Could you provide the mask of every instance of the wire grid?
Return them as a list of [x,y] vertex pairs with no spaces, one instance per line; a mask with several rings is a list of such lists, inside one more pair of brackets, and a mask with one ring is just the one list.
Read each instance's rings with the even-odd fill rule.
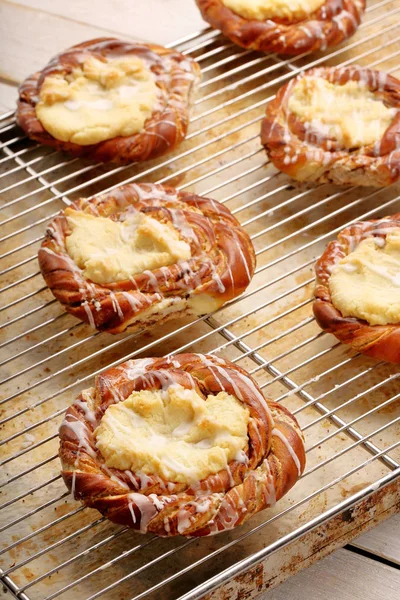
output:
[[[310,188],[296,184],[269,165],[259,141],[259,128],[265,105],[283,83],[304,68],[320,65],[359,64],[383,69],[398,75],[400,1],[371,2],[360,31],[345,45],[329,52],[286,59],[243,51],[208,28],[173,44],[198,60],[204,73],[187,141],[171,156],[139,166],[113,167],[86,163],[40,146],[26,139],[15,126],[12,113],[2,116],[0,173],[4,201],[0,226],[3,269],[1,274],[3,323],[0,328],[2,459],[2,581],[20,600],[63,598],[159,598],[197,599],[272,553],[400,476],[398,367],[356,356],[317,328],[311,314],[313,264],[330,238],[353,219],[383,216],[399,210],[400,186],[379,190],[357,188],[343,189],[325,185]],[[305,433],[308,461],[302,480],[274,509],[262,512],[238,530],[205,540],[162,540],[113,526],[97,513],[75,503],[67,493],[60,476],[57,455],[57,430],[66,409],[80,389],[91,386],[95,374],[128,358],[186,351],[215,352],[243,366],[256,378],[267,395],[287,406],[297,417]],[[36,264],[36,255],[46,224],[70,199],[107,190],[120,184],[136,180],[164,182],[221,200],[236,214],[253,239],[258,259],[256,274],[247,292],[214,314],[191,321],[170,324],[151,332],[114,336],[95,332],[65,313],[44,285]]]

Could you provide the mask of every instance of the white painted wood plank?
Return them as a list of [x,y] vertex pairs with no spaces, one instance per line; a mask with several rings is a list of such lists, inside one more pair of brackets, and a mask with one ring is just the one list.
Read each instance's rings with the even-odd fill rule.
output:
[[399,597],[400,581],[400,571],[373,560],[364,557],[347,550],[341,549],[318,563],[290,578],[278,587],[258,596],[256,600],[286,600],[290,599],[301,600],[332,600],[336,599],[345,600],[367,600],[371,599],[394,600]]
[[[76,0],[67,2],[56,0],[54,2],[24,1],[33,6],[26,6],[3,0],[0,4],[0,36],[2,48],[0,55],[0,78],[19,83],[29,74],[42,68],[54,54],[76,43],[95,37],[120,33],[133,39],[144,39],[163,44],[188,34],[204,25],[196,10],[192,16],[181,6],[188,0],[149,0],[140,3],[126,0],[117,0],[111,3],[101,1],[96,4],[96,11],[93,4]],[[35,4],[59,10],[63,17],[38,10]],[[87,23],[79,22],[79,18],[85,19]]]
[[86,0],[36,0],[19,0],[15,3],[43,12],[64,17],[73,21],[113,31],[121,35],[154,41],[162,44],[170,42],[196,30],[202,29],[206,25],[201,17],[194,0],[147,0],[143,1],[127,0],[98,0],[94,3]]
[[400,565],[400,514],[392,517],[386,521],[352,541],[351,545],[361,549],[366,550]]
[[2,51],[0,55],[0,76],[3,80],[7,80],[18,83],[31,73],[42,68],[54,54],[78,42],[98,36],[114,34],[112,32],[88,25],[67,21],[63,18],[51,15],[3,1],[0,5],[0,36]]
[[17,97],[17,87],[0,82],[0,113],[9,111],[11,109],[15,108],[16,101]]

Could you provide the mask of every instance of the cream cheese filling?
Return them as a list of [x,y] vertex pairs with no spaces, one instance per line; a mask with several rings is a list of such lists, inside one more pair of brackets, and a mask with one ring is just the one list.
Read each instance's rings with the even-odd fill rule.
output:
[[208,396],[205,401],[192,389],[187,389],[177,384],[172,384],[161,390],[145,390],[132,393],[125,401],[109,406],[95,431],[96,445],[100,451],[108,467],[140,473],[157,475],[168,481],[187,483],[198,481],[225,468],[230,461],[236,458],[242,462],[248,444],[247,431],[250,411],[234,397],[224,392]]
[[43,82],[36,107],[36,114],[43,127],[56,139],[81,145],[89,145],[119,136],[127,136],[140,132],[143,128],[145,122],[151,115],[157,100],[157,88],[154,76],[142,60],[135,56],[128,56],[103,62],[93,57],[86,58],[81,68],[75,68],[69,75],[57,74],[48,75]]
[[351,316],[366,320],[371,325],[400,324],[400,228],[396,228],[386,235],[386,243],[382,238],[370,237],[362,241],[353,252],[340,261],[329,279],[329,286],[333,305],[345,316]]
[[393,119],[397,111],[395,108],[389,108],[371,92],[367,88],[363,82],[349,81],[343,85],[333,84],[323,77],[302,77],[292,89],[288,102],[288,109],[298,117],[305,125],[307,134],[307,128],[311,128],[313,132],[318,131],[325,137],[334,137],[346,149],[357,148],[374,143],[380,140]]
[[181,260],[188,260],[191,256],[190,244],[180,239],[175,229],[140,212],[127,213],[125,220],[121,221],[114,221],[109,218],[98,217],[68,208],[65,213],[71,233],[66,236],[66,250],[76,264],[83,270],[83,276],[99,284],[121,281],[147,270],[152,270],[173,264]]
[[298,20],[306,17],[320,8],[327,0],[222,0],[223,4],[237,14],[247,19],[252,20],[252,19],[262,21],[269,19],[278,18],[294,19]]

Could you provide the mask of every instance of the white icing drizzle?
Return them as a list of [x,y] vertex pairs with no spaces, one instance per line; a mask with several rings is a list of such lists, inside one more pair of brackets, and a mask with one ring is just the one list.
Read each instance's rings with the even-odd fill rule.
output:
[[270,468],[269,462],[266,458],[263,462],[263,466],[266,472],[264,472],[263,477],[263,481],[262,490],[264,497],[265,505],[270,507],[275,505],[276,501],[276,491],[274,478]]
[[135,489],[139,489],[139,486],[137,481],[133,474],[130,470],[125,470],[124,472],[125,474],[129,479],[133,485],[133,486]]
[[124,318],[124,314],[123,311],[122,311],[117,298],[114,292],[110,291],[109,294],[109,296],[111,300],[114,311],[115,312],[116,312],[121,320]]
[[237,376],[250,388],[252,392],[257,398],[259,402],[263,407],[265,411],[273,421],[272,413],[265,398],[261,392],[256,387],[254,383],[250,377],[244,375],[238,371],[235,371],[236,376]]
[[148,366],[154,362],[152,358],[141,358],[143,359],[130,360],[125,363],[124,368],[124,374],[128,379],[133,380],[145,374]]
[[272,431],[272,436],[276,436],[277,437],[283,442],[287,449],[297,468],[299,477],[301,474],[301,465],[299,459],[294,450],[287,439],[284,435],[279,429],[275,428]]
[[[127,495],[128,501],[128,505],[132,516],[132,520],[134,519],[133,514],[133,504],[137,507],[140,513],[140,529],[141,533],[146,533],[148,526],[150,520],[157,514],[157,510],[152,500],[143,494],[134,492]],[[132,522],[136,523],[136,519]]]
[[129,187],[133,188],[139,199],[139,200],[144,201],[151,199],[152,200],[157,199],[169,202],[176,200],[176,194],[174,193],[170,194],[162,188],[157,187],[156,184],[146,183],[146,187],[133,183]]
[[218,515],[220,521],[224,528],[228,530],[234,528],[235,525],[239,518],[239,514],[235,507],[231,503],[231,496],[225,496],[222,502]]
[[198,500],[194,500],[189,503],[191,505],[195,507],[196,513],[204,514],[205,513],[209,510],[211,503],[211,498],[207,497],[203,497],[205,498],[201,498]]
[[134,311],[135,311],[139,310],[142,306],[142,302],[137,298],[133,296],[134,295],[130,293],[125,291],[122,291],[118,293],[120,293],[124,296]]
[[59,226],[58,222],[55,221],[47,227],[47,231],[60,247],[64,247],[64,238]]
[[190,530],[191,523],[191,519],[192,515],[191,515],[190,511],[187,510],[185,506],[183,506],[177,513],[177,521],[178,519],[177,529],[180,534],[184,534],[189,528]]
[[164,528],[166,532],[166,533],[170,533],[170,525],[168,517],[164,517],[163,524],[164,522]]
[[165,503],[168,501],[172,501],[172,498],[169,498],[159,497],[155,494],[153,493],[148,496],[153,502],[157,510],[160,511],[164,508]]
[[96,457],[96,453],[90,444],[87,435],[87,428],[85,424],[81,421],[72,415],[68,415],[69,419],[75,419],[73,420],[69,420],[65,419],[62,424],[62,426],[69,428],[74,434],[78,440],[79,448],[83,448],[87,454],[93,458]]
[[117,483],[122,487],[126,489],[130,489],[129,485],[127,484],[123,481],[114,473],[107,467],[105,463],[102,463],[101,466],[102,470],[106,473],[111,480],[116,482]]
[[170,272],[168,267],[163,266],[163,267],[160,268],[161,273],[164,275],[164,284],[167,289],[170,287],[169,280]]
[[234,460],[238,462],[243,464],[247,464],[249,459],[245,451],[240,449],[239,449],[236,454],[234,458]]
[[226,288],[225,287],[222,281],[220,276],[217,271],[216,267],[212,261],[209,261],[209,263],[212,275],[211,276],[212,278],[215,282],[217,284],[218,290],[220,293],[224,293]]
[[[194,272],[191,267],[189,261],[179,261],[178,264],[180,268],[184,271],[183,280],[179,281],[179,286],[189,291],[191,291],[201,284],[201,280],[199,274]],[[192,283],[190,282],[192,278]]]
[[[73,415],[70,414],[63,420],[61,427],[66,427],[70,429],[78,440],[78,449],[75,461],[74,462],[74,467],[76,467],[78,463],[81,452],[81,448],[84,448],[88,455],[95,459],[96,454],[89,442],[87,438],[87,429],[85,424]],[[75,499],[76,479],[76,470],[74,470],[72,475],[71,488],[71,494]],[[67,420],[68,417],[73,420]]]
[[85,420],[93,424],[97,423],[96,422],[95,414],[94,413],[90,408],[87,403],[87,402],[79,400],[75,400],[74,405],[80,408],[84,415]]
[[[172,144],[170,142],[166,137],[159,133],[154,131],[150,131],[147,127],[146,134],[147,135],[151,135],[159,138],[163,140],[166,144],[168,147]],[[153,125],[156,126],[156,125],[157,124]]]
[[228,476],[229,480],[229,484],[232,489],[235,485],[235,481],[233,477],[231,469],[229,464],[227,461],[226,465],[226,469]]
[[183,210],[177,209],[168,209],[174,226],[185,238],[198,242],[198,238],[193,229],[189,224],[187,219],[184,214]]
[[115,387],[111,382],[106,379],[105,378],[105,383],[114,400],[114,403],[118,403],[124,399],[120,393],[118,388]]
[[[217,371],[228,380],[232,387],[236,396],[240,401],[245,402],[244,396],[235,382],[229,374],[228,370],[221,366],[214,363],[204,355],[198,355],[203,363],[211,370],[222,391],[224,390],[224,387],[214,371]],[[267,402],[261,392],[256,387],[250,377],[243,375],[240,371],[234,370],[235,376],[239,378],[251,391],[253,395],[255,395],[259,402],[263,407],[273,422],[272,414]]]
[[149,280],[148,285],[148,287],[151,286],[155,292],[160,293],[160,290],[157,278],[156,277],[152,271],[148,270],[143,270],[143,274],[147,276]]
[[152,477],[148,476],[148,475],[141,471],[136,472],[136,474],[139,479],[140,483],[140,489],[145,489],[151,486],[153,481],[152,482]]
[[129,508],[132,519],[133,524],[137,523],[136,522],[136,518],[134,510],[132,504],[132,502],[128,502],[128,508]]

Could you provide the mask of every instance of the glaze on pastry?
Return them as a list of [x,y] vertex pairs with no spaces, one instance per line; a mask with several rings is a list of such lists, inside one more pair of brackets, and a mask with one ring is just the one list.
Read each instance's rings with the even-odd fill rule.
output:
[[294,485],[304,470],[305,456],[303,437],[296,420],[284,407],[264,398],[258,386],[243,369],[219,358],[196,354],[184,354],[166,358],[148,358],[128,361],[97,376],[94,388],[83,391],[67,412],[60,429],[60,455],[64,481],[75,497],[90,507],[95,508],[113,522],[129,526],[143,533],[149,532],[162,536],[207,536],[231,529],[245,522],[254,514],[274,504]]
[[185,138],[189,119],[188,115],[193,92],[200,75],[199,65],[176,51],[152,44],[130,43],[110,38],[104,38],[90,41],[77,45],[56,56],[44,69],[25,80],[20,87],[17,114],[17,122],[31,138],[59,149],[68,151],[78,156],[87,156],[95,160],[125,163],[153,158],[170,151]]
[[255,267],[255,254],[250,238],[226,207],[213,200],[154,184],[130,184],[89,200],[81,198],[57,216],[49,226],[38,256],[42,274],[49,288],[68,312],[99,330],[114,333],[148,327],[175,317],[187,315],[201,315],[215,310],[244,291],[252,279]]
[[262,124],[261,139],[270,159],[278,169],[300,181],[323,183],[330,182],[341,185],[387,186],[398,180],[400,175],[400,81],[382,72],[356,67],[324,68],[313,69],[300,75],[281,88],[275,98],[267,106],[267,112]]
[[354,33],[360,23],[365,7],[365,0],[196,0],[204,20],[240,46],[254,50],[296,55],[311,51],[322,50],[340,43]]
[[333,334],[342,342],[348,344],[357,351],[379,359],[400,363],[400,213],[382,219],[355,223],[342,231],[336,240],[331,242],[316,265],[316,283],[314,307],[315,318],[322,329]]

